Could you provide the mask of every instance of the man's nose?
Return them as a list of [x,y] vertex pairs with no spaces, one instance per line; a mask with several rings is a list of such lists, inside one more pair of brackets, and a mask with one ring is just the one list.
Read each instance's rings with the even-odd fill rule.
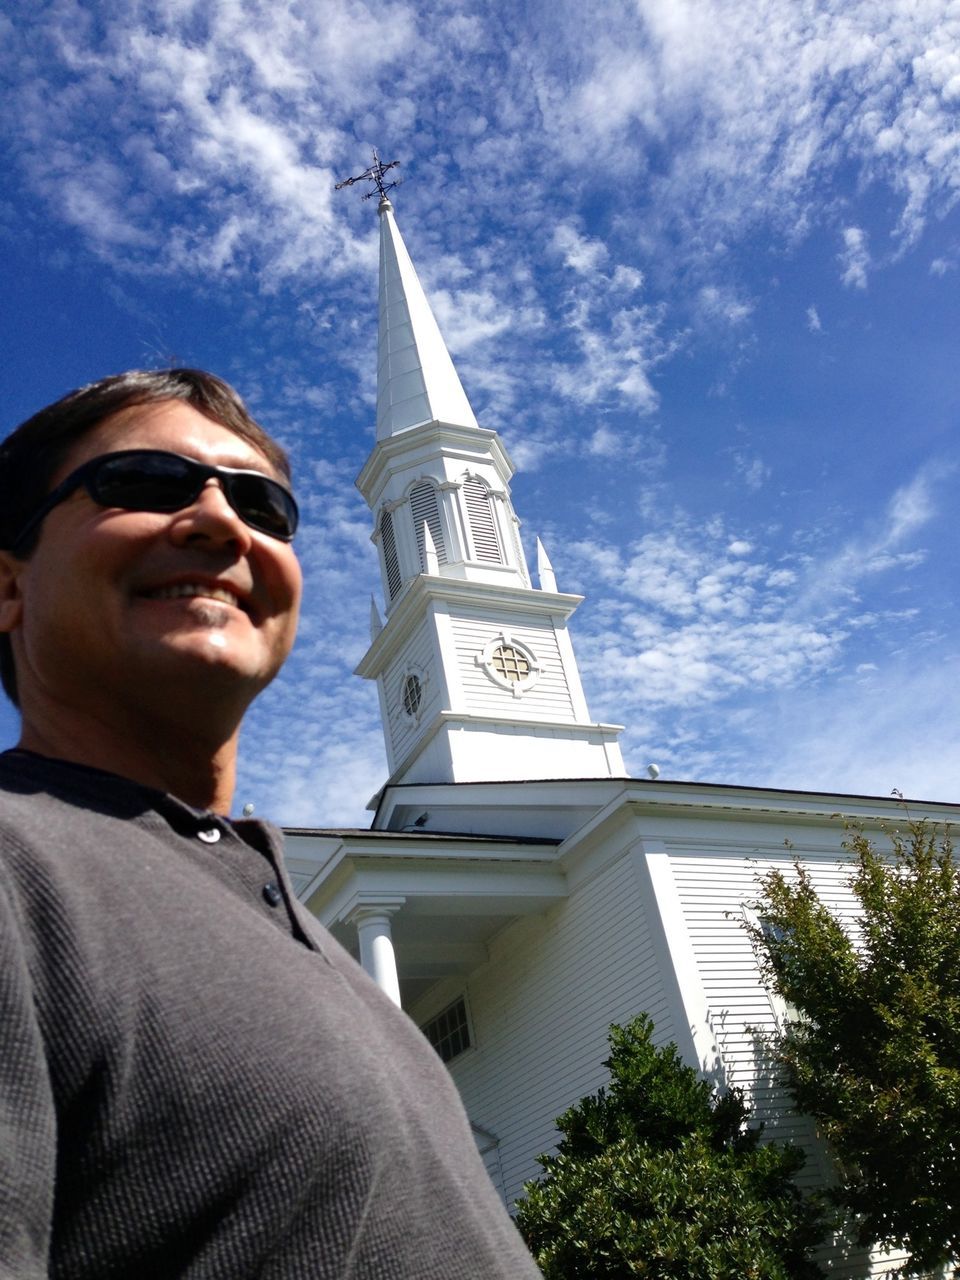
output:
[[244,552],[252,542],[252,531],[232,507],[220,481],[215,477],[209,477],[197,497],[190,505],[175,513],[171,527],[171,536],[184,542],[206,540],[216,543],[234,544]]

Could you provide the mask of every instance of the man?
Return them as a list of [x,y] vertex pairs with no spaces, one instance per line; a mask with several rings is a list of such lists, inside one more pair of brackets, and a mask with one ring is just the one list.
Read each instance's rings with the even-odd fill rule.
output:
[[419,1032],[292,898],[277,831],[262,822],[229,821],[240,723],[248,704],[276,674],[293,644],[302,579],[291,543],[298,519],[285,456],[226,385],[208,374],[182,369],[111,377],[65,397],[16,429],[0,452],[0,673],[23,718],[19,746],[0,759],[0,1276],[28,1280],[316,1278],[478,1280],[539,1275],[492,1190],[448,1074]]

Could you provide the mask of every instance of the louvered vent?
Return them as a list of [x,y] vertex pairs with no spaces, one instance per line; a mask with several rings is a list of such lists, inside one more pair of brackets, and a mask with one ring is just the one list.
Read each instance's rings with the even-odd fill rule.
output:
[[474,478],[467,478],[463,484],[465,504],[474,547],[474,558],[480,561],[501,564],[503,560],[492,511],[489,492],[481,482]]
[[410,495],[410,501],[420,560],[421,570],[426,570],[426,565],[423,526],[428,525],[434,544],[439,565],[447,563],[447,555],[442,532],[437,491],[434,485],[424,482],[415,486]]
[[380,516],[380,537],[386,571],[388,589],[391,600],[395,598],[402,584],[402,580],[394,532],[392,513],[385,509]]

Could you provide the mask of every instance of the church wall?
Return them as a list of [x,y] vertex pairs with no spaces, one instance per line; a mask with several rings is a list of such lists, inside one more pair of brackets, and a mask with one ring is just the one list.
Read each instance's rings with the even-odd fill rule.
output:
[[[423,623],[404,646],[397,658],[386,669],[382,678],[386,700],[388,722],[396,761],[402,759],[418,737],[421,724],[428,722],[445,704],[445,690],[439,676],[430,627]],[[417,718],[407,715],[403,709],[402,686],[404,677],[412,668],[419,668],[424,685],[422,701]]]
[[[756,1072],[753,1027],[772,1033],[780,1007],[762,984],[751,944],[744,928],[744,906],[757,898],[757,877],[776,867],[789,873],[795,855],[800,855],[812,874],[816,888],[830,908],[852,918],[854,898],[844,883],[849,871],[840,864],[839,837],[836,848],[802,849],[796,832],[783,833],[778,847],[763,849],[747,831],[739,847],[729,848],[721,840],[710,846],[698,841],[670,848],[670,859],[686,926],[722,1056],[727,1084],[745,1088],[765,1120],[778,1095],[768,1077]],[[788,834],[799,841],[791,851],[782,844]]]
[[[770,1034],[785,1011],[781,1002],[764,987],[744,925],[744,906],[757,898],[756,878],[777,867],[788,875],[797,856],[810,873],[820,898],[833,912],[853,925],[855,900],[846,882],[850,870],[840,862],[839,833],[834,847],[825,846],[823,837],[818,847],[811,847],[809,833],[797,829],[780,834],[778,842],[759,848],[754,834],[745,830],[737,848],[724,847],[728,841],[696,842],[671,849],[671,863],[687,930],[708,1005],[711,1026],[720,1047],[725,1085],[742,1087],[756,1119],[764,1123],[768,1138],[798,1142],[807,1151],[807,1162],[797,1181],[806,1187],[821,1186],[831,1178],[830,1156],[817,1138],[813,1119],[795,1114],[788,1095],[758,1049],[753,1029]],[[872,1266],[862,1251],[839,1242],[823,1256],[834,1280],[853,1276],[889,1274],[902,1260],[901,1254],[874,1259]],[[783,847],[784,838],[790,838],[792,848]]]
[[[452,618],[458,665],[466,710],[477,713],[569,721],[574,715],[574,709],[566,679],[555,632],[551,624],[504,617],[496,621],[482,613],[466,613]],[[496,684],[475,661],[485,645],[506,628],[511,636],[531,650],[541,665],[541,673],[535,685],[518,697]]]
[[607,1033],[610,1022],[623,1022],[643,1010],[654,1016],[661,1040],[673,1035],[638,881],[628,858],[622,856],[544,916],[517,922],[493,941],[490,961],[472,974],[465,988],[477,1046],[450,1065],[471,1120],[501,1138],[496,1155],[498,1182],[510,1207],[521,1193],[523,1181],[538,1175],[537,1154],[553,1149],[558,1136],[554,1119],[582,1096],[597,1090],[606,1081]]

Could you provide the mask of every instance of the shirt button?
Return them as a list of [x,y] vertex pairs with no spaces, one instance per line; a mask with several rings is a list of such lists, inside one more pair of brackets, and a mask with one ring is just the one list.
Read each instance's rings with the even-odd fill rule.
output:
[[271,881],[264,885],[263,890],[263,897],[270,907],[278,907],[282,901],[282,894],[280,889],[276,883]]
[[198,830],[198,838],[206,843],[211,844],[217,843],[221,837],[221,833],[219,829],[215,827],[214,828]]

